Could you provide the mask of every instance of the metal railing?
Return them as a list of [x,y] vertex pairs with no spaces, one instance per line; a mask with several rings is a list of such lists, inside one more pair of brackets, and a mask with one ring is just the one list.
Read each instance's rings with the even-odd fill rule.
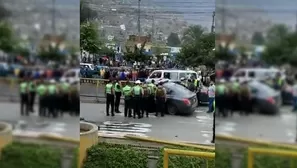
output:
[[[215,159],[215,153],[213,152],[206,152],[192,151],[184,150],[170,149],[166,148],[164,149],[163,164],[163,168],[168,168],[169,166],[169,155],[180,155],[187,156],[200,157],[208,159]],[[206,160],[206,167],[208,167],[208,160]]]
[[248,168],[253,168],[255,163],[255,158],[254,160],[256,154],[270,155],[279,156],[290,157],[292,158],[290,164],[290,168],[296,168],[297,166],[294,161],[293,158],[297,158],[297,151],[292,151],[276,149],[259,148],[253,147],[249,147],[248,150]]

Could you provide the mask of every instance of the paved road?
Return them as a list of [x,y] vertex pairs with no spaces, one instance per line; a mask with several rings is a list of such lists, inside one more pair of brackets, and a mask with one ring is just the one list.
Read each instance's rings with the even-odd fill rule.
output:
[[[36,113],[32,113],[30,117],[24,117],[20,115],[19,108],[19,104],[15,103],[0,103],[0,110],[1,108],[0,117],[0,121],[4,121],[13,124],[14,128],[14,133],[30,134],[35,135],[41,133],[48,133],[53,134],[59,136],[64,136],[72,138],[79,139],[79,117],[72,117],[67,114],[60,118],[54,119],[50,118],[42,121],[41,120],[37,115]],[[21,126],[23,122],[28,123],[24,126],[25,127]],[[34,108],[37,109],[37,106]]]
[[228,135],[232,135],[249,138],[255,139],[259,138],[260,139],[291,143],[295,141],[296,134],[297,125],[296,127],[297,119],[296,120],[297,113],[292,113],[290,107],[286,106],[281,108],[281,114],[274,116],[267,116],[263,115],[255,114],[249,116],[245,116],[235,115],[233,117],[225,118],[216,118],[216,134]]
[[[156,138],[167,140],[172,140],[192,142],[196,142],[209,144],[211,140],[212,136],[212,127],[213,119],[212,114],[206,114],[206,107],[201,107],[197,109],[193,116],[173,116],[167,115],[163,118],[159,117],[155,117],[152,113],[148,118],[137,119],[129,118],[125,118],[122,113],[118,114],[114,117],[110,117],[105,116],[105,105],[101,104],[81,103],[81,111],[80,113],[81,117],[96,124],[100,126],[100,131],[98,133],[113,136],[123,136],[127,134],[134,134],[140,136],[150,136]],[[121,106],[121,111],[123,111],[123,107]]]

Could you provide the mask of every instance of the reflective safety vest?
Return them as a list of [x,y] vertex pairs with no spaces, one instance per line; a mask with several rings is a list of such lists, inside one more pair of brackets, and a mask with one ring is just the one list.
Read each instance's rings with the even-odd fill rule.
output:
[[195,79],[194,84],[195,87],[198,87],[199,86],[199,82],[198,79]]
[[52,95],[56,93],[56,86],[54,85],[49,85],[48,88],[48,92],[51,96]]
[[115,92],[121,92],[121,86],[118,84],[120,83],[116,83],[114,88],[115,90]]
[[128,85],[126,85],[123,89],[123,93],[125,97],[130,96],[131,96],[131,87]]
[[32,92],[36,91],[36,87],[34,82],[30,82],[29,85],[29,91]]
[[152,96],[154,94],[156,90],[156,86],[154,84],[150,83],[149,85],[148,83],[148,87],[152,90],[151,91]]
[[226,90],[226,89],[225,85],[219,84],[221,85],[216,86],[216,92],[220,95],[221,95],[225,94]]
[[112,94],[112,90],[113,84],[109,83],[108,84],[107,83],[105,87],[106,93],[107,94]]
[[232,90],[237,93],[239,92],[240,88],[240,84],[237,82],[235,82],[232,86]]
[[63,84],[62,82],[62,88],[63,92],[69,92],[70,85],[68,83],[64,82]]
[[28,92],[27,91],[28,83],[26,82],[22,82],[20,85],[20,93],[24,94]]
[[44,96],[46,93],[47,89],[45,85],[42,84],[38,86],[36,90],[37,90],[37,94],[40,96]]
[[141,90],[143,89],[139,86],[134,86],[133,88],[133,92],[135,96],[140,96],[141,94]]

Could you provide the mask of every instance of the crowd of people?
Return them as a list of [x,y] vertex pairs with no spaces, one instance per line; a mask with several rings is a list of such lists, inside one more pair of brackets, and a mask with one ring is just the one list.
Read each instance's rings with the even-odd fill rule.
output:
[[64,113],[68,112],[70,115],[77,116],[79,115],[79,103],[80,105],[79,97],[79,93],[77,88],[71,86],[67,83],[57,83],[54,79],[48,80],[44,80],[43,78],[37,79],[32,78],[28,77],[24,77],[20,79],[19,87],[20,95],[20,103],[21,107],[20,111],[22,116],[28,116],[35,111],[34,108],[35,99],[38,98],[38,113],[40,117],[51,117],[56,118],[63,115]]

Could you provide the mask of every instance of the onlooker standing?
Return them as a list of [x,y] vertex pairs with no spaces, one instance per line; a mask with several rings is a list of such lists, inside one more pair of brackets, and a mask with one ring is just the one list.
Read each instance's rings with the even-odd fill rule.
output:
[[211,80],[210,85],[208,88],[208,89],[209,104],[208,105],[209,109],[207,113],[209,113],[213,112],[212,108],[213,110],[213,103],[215,99],[215,89],[216,91],[215,86],[214,84]]

